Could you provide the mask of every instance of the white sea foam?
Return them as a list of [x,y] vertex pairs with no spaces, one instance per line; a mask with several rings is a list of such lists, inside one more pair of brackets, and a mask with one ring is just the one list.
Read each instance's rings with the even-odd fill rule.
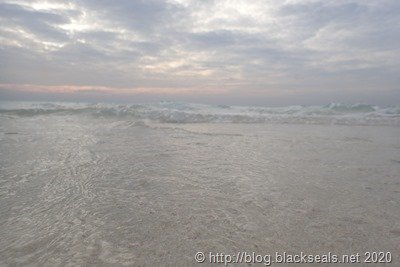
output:
[[164,102],[149,104],[115,105],[111,104],[54,103],[14,102],[4,102],[0,104],[0,113],[4,114],[24,116],[30,116],[52,114],[82,114],[91,115],[97,117],[121,117],[136,119],[146,119],[163,123],[289,123],[312,124],[331,124],[354,125],[381,125],[400,126],[400,106],[391,106],[381,107],[373,105],[363,104],[351,104],[333,103],[321,106],[299,106],[277,107],[258,107],[215,105],[192,104],[171,102]]

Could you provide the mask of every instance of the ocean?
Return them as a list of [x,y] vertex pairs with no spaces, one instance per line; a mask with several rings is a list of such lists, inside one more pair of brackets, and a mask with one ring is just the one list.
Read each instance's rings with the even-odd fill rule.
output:
[[[369,253],[384,253],[386,262],[390,253],[393,266],[400,265],[400,106],[381,107],[363,104],[331,104],[323,106],[257,107],[194,104],[167,102],[127,105],[105,104],[16,102],[1,102],[0,107],[0,266],[152,266],[156,265],[183,266],[198,265],[197,253],[204,253],[204,266],[213,265],[220,254],[226,263],[238,261],[239,253],[255,253],[259,255],[296,254],[321,255],[332,253],[339,255],[359,254],[362,267]],[[326,266],[342,266],[328,261]],[[372,258],[371,266],[380,265]]]

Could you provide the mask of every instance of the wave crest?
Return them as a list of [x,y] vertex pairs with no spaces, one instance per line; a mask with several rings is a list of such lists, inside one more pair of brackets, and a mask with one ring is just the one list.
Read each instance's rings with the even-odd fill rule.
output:
[[66,115],[70,114],[79,115],[88,115],[96,117],[105,117],[132,118],[142,120],[150,120],[165,123],[290,123],[323,124],[368,125],[383,125],[400,126],[400,106],[392,106],[382,107],[364,104],[351,104],[333,103],[322,106],[299,106],[277,107],[254,107],[218,105],[207,105],[165,102],[150,104],[116,105],[106,104],[49,103],[5,102],[0,104],[0,114],[6,115],[27,116],[49,115],[54,114]]

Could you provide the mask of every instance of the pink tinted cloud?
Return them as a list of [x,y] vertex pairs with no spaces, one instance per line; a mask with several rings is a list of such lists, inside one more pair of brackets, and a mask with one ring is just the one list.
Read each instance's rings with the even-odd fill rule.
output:
[[198,94],[217,94],[226,93],[226,90],[213,88],[185,88],[163,87],[148,87],[126,88],[113,87],[99,86],[87,86],[65,85],[44,85],[22,84],[0,84],[0,90],[8,90],[31,93],[60,93],[65,94],[88,93],[98,93],[107,94],[124,95],[147,94],[170,94],[175,95]]

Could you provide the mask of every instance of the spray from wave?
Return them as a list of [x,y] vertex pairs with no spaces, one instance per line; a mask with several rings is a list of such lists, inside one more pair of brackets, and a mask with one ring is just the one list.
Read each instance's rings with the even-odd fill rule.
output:
[[170,102],[162,102],[150,104],[117,105],[109,104],[53,103],[14,102],[4,102],[0,104],[0,114],[6,115],[25,116],[32,116],[58,114],[63,115],[87,115],[95,117],[111,117],[153,121],[163,123],[284,123],[317,124],[362,125],[377,125],[400,126],[400,106],[393,106],[381,107],[373,105],[363,104],[353,104],[333,103],[321,106],[299,106],[277,107],[257,107],[195,104]]

